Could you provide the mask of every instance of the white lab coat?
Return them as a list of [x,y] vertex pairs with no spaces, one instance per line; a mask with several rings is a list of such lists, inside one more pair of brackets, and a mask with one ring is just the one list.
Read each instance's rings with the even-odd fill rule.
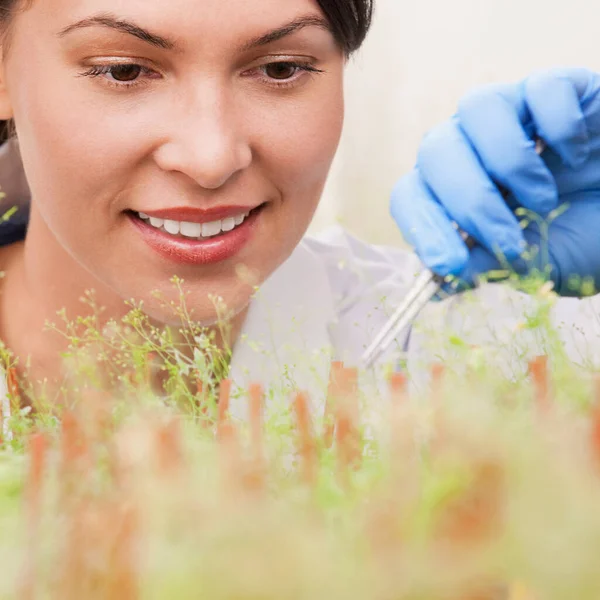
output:
[[[296,388],[309,392],[315,414],[322,414],[332,360],[341,360],[350,366],[359,366],[361,355],[403,297],[422,267],[414,254],[402,249],[375,246],[362,242],[338,225],[317,236],[306,236],[291,255],[260,288],[253,299],[239,339],[234,347],[230,371],[235,391],[246,389],[250,383],[261,382],[267,390],[267,402],[273,404],[278,397],[287,403]],[[426,384],[429,364],[444,359],[450,350],[444,343],[453,331],[468,343],[486,349],[486,360],[495,360],[508,377],[526,366],[526,359],[544,351],[544,340],[522,329],[525,317],[535,304],[532,299],[503,285],[484,285],[469,297],[463,295],[429,305],[411,326],[399,334],[394,345],[382,356],[373,370],[360,375],[362,391],[376,398],[386,397],[384,366],[405,359],[413,388]],[[569,356],[576,362],[600,365],[600,295],[587,299],[559,299],[551,311],[552,319]],[[241,396],[232,402],[232,416],[244,420],[247,404]],[[6,382],[0,379],[0,393],[7,414]]]

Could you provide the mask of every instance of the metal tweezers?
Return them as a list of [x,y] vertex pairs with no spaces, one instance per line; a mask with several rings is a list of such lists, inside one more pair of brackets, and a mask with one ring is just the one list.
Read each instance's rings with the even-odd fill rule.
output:
[[[425,270],[418,276],[401,305],[397,309],[371,344],[364,353],[361,360],[364,368],[371,368],[393,342],[398,334],[412,322],[426,305],[440,292],[447,279],[434,273],[429,270]],[[455,225],[469,249],[474,248],[475,240],[460,229]],[[536,138],[536,151],[540,156],[546,148],[546,144],[540,138]],[[503,192],[504,197],[507,198],[507,192]]]
[[[447,282],[447,278],[440,276],[429,270],[425,270],[416,279],[403,301],[362,356],[362,362],[365,368],[370,368],[393,342],[399,333],[413,321],[421,311],[442,289],[443,285]],[[469,250],[475,245],[475,240],[459,230]]]

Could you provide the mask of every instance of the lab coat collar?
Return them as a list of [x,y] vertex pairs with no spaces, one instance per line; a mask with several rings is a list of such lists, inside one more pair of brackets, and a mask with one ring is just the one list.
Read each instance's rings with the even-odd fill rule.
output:
[[234,418],[245,420],[247,416],[247,405],[245,393],[250,383],[260,383],[265,387],[267,407],[275,408],[279,401],[289,405],[290,397],[296,389],[306,391],[310,397],[312,410],[322,414],[324,406],[333,350],[329,328],[335,320],[334,296],[324,263],[307,245],[301,242],[290,256],[262,285],[253,297],[241,334],[234,347],[229,376],[238,397],[232,394],[231,413]]

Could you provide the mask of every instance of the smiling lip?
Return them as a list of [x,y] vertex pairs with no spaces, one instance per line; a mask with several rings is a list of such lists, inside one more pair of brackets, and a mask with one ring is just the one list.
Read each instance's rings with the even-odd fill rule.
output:
[[194,223],[208,223],[248,213],[256,208],[256,206],[223,206],[212,209],[202,209],[190,207],[179,207],[156,210],[157,211],[140,211],[151,217],[159,218],[167,220],[191,222]]
[[[127,213],[130,222],[141,235],[142,239],[156,253],[172,262],[184,265],[200,266],[224,261],[238,254],[251,239],[256,229],[257,221],[261,214],[263,205],[251,212],[241,225],[228,232],[223,232],[217,236],[205,239],[196,239],[170,235],[166,232],[155,228],[141,219],[134,213]],[[158,212],[146,213],[152,216],[160,214],[167,214],[167,210]],[[169,210],[168,215],[178,214],[180,219],[182,214]],[[209,214],[209,218],[215,220],[216,211]],[[235,207],[235,214],[239,214],[240,207]],[[190,220],[189,210],[185,219]],[[193,209],[197,216],[199,211]],[[210,211],[204,211],[205,215]]]

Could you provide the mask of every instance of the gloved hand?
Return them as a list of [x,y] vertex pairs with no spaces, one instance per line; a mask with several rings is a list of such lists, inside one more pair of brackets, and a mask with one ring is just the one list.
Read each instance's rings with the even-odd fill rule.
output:
[[[584,69],[556,69],[535,74],[518,84],[484,86],[463,98],[454,117],[428,134],[423,140],[415,169],[399,181],[391,196],[391,213],[406,239],[414,248],[425,265],[440,275],[456,275],[471,285],[478,274],[503,267],[497,256],[503,256],[521,275],[531,269],[548,267],[557,292],[562,295],[579,295],[581,289],[573,287],[572,276],[592,279],[600,291],[600,75]],[[520,225],[523,209],[541,215],[543,223],[554,217],[547,228],[534,220],[523,230]],[[470,253],[451,222],[456,223],[478,242]],[[547,149],[539,156],[535,149],[537,137],[545,142]]]

